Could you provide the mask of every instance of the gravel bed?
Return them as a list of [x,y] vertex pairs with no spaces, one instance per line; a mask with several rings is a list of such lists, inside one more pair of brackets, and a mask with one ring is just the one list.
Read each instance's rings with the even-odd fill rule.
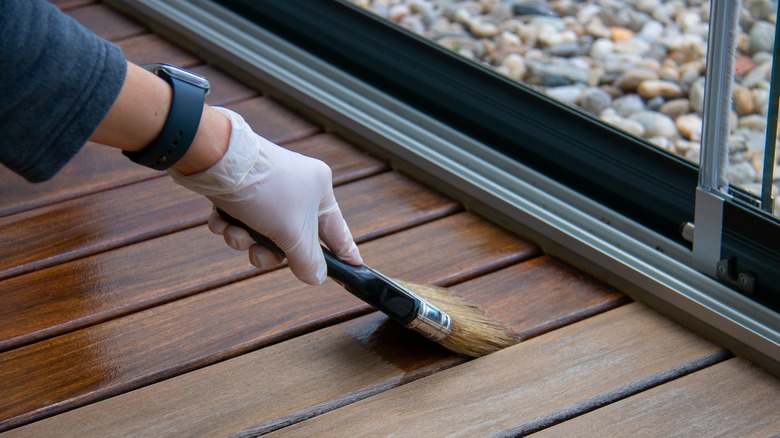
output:
[[[704,83],[710,3],[704,0],[471,0],[351,0],[356,4],[411,31],[545,94],[697,164],[701,139]],[[768,107],[777,2],[769,0],[743,0],[740,14],[733,94],[728,177],[732,183],[758,194],[760,187]],[[775,162],[774,193],[780,195],[780,167]],[[780,217],[780,201],[775,203],[775,215]]]

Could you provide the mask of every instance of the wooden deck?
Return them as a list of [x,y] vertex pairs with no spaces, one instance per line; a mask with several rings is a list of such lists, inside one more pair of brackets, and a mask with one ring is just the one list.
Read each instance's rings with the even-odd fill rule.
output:
[[117,152],[91,143],[51,182],[33,186],[5,169],[0,169],[0,294],[0,429],[6,436],[250,436],[267,433],[277,436],[513,436],[537,432],[542,436],[599,435],[767,436],[780,431],[780,381],[716,344],[683,328],[580,271],[542,253],[539,247],[503,230],[396,171],[255,90],[249,88],[97,2],[76,0],[55,2],[70,15],[122,47],[131,61],[181,64],[209,77],[214,89],[207,102],[238,110],[260,134],[293,150],[323,159],[333,167],[337,196],[367,263],[396,278],[448,287],[511,326],[524,338],[519,345],[477,360],[464,359],[397,326],[331,282],[318,288],[302,285],[286,269],[260,273],[204,227],[211,207],[206,200],[170,182],[167,176],[132,164]]

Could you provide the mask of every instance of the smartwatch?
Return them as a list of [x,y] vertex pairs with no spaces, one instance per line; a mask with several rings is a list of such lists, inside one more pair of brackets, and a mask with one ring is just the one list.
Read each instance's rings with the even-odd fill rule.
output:
[[144,149],[135,152],[123,151],[124,155],[134,162],[158,170],[165,170],[172,166],[183,157],[191,145],[199,126],[205,100],[205,95],[209,92],[210,86],[209,81],[204,77],[172,65],[164,64],[143,64],[142,67],[162,78],[172,86],[172,103],[165,124],[159,137]]

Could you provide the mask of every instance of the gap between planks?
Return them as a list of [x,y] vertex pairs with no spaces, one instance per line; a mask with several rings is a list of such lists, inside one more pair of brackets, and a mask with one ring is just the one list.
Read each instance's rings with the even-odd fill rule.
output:
[[[266,431],[297,422],[463,363],[464,359],[387,320],[385,316],[375,312],[368,315],[298,337],[140,389],[19,429],[19,433],[66,431],[74,434],[101,435],[108,431],[121,435],[227,435],[248,428]],[[552,331],[564,324],[572,323],[568,315],[576,313],[585,318],[626,303],[625,297],[616,291],[549,257],[544,256],[508,267],[452,287],[451,290],[513,327],[518,333],[537,332],[536,326],[546,326]],[[550,276],[558,278],[568,287],[560,288],[547,280]]]

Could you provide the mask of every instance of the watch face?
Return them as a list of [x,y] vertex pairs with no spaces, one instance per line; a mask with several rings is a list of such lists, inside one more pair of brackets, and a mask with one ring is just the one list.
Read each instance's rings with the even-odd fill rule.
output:
[[170,76],[204,89],[207,94],[211,86],[210,85],[209,81],[204,77],[194,73],[172,65],[166,64],[146,64],[140,66],[156,74],[163,71]]

